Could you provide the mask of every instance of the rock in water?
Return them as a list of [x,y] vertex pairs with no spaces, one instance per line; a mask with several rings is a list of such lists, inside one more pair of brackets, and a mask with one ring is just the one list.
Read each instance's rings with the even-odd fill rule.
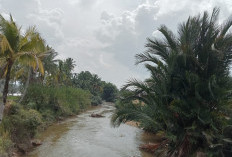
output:
[[99,118],[104,117],[104,116],[100,114],[96,114],[92,113],[90,116],[90,117]]
[[144,144],[139,147],[142,151],[143,150],[147,152],[154,153],[156,150],[160,145],[161,144],[150,143],[148,144]]
[[38,146],[42,144],[41,140],[37,139],[33,139],[32,141],[31,139],[31,144],[34,146]]

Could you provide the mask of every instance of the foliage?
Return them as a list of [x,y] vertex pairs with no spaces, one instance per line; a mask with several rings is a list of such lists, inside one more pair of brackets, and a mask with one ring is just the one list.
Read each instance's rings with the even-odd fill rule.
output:
[[108,102],[115,102],[117,95],[118,91],[116,86],[111,83],[106,83],[103,88],[102,98]]
[[59,83],[57,84],[60,85],[66,85],[71,86],[72,84],[72,74],[73,76],[72,72],[75,66],[75,63],[73,59],[72,58],[68,58],[64,60],[65,61],[60,60],[59,59],[57,67],[54,77],[55,75],[55,82]]
[[19,97],[20,96],[14,96],[10,95],[9,97],[8,95],[8,100],[14,101],[18,101]]
[[73,82],[73,86],[79,88],[90,91],[90,92],[93,96],[92,97],[92,104],[94,105],[98,105],[102,103],[102,99],[108,101],[114,101],[114,100],[116,97],[117,87],[111,83],[107,83],[101,80],[96,74],[92,74],[88,71],[83,71],[78,74],[75,74],[72,80]]
[[9,135],[9,133],[7,132],[2,132],[1,130],[0,143],[0,155],[3,156],[7,156],[5,157],[9,156],[6,154],[10,154],[10,150],[11,151],[13,147],[13,143],[10,138]]
[[91,94],[95,96],[102,92],[102,84],[101,86],[102,82],[101,79],[96,74],[92,74],[88,71],[83,71],[81,72],[75,76],[74,75],[73,81],[74,85],[79,88],[86,90],[88,90],[92,93]]
[[37,129],[38,126],[42,123],[42,119],[41,115],[38,111],[31,109],[28,110],[23,108],[22,106],[15,104],[11,104],[6,107],[6,115],[3,120],[2,125],[3,128],[10,133],[12,141],[18,143],[22,143],[20,142],[26,139],[29,139],[35,136]]
[[132,80],[127,83],[123,89],[128,90],[123,95],[112,120],[117,125],[124,121],[134,120],[139,122],[147,129],[156,132],[164,132],[166,140],[166,144],[161,144],[157,152],[160,156],[181,157],[196,155],[196,152],[202,152],[209,156],[222,156],[227,157],[231,156],[232,140],[232,136],[223,134],[227,128],[231,125],[231,110],[230,106],[232,83],[229,73],[229,69],[232,61],[232,34],[228,31],[232,24],[231,20],[222,25],[218,25],[217,20],[219,9],[214,9],[210,17],[206,11],[202,16],[189,17],[188,21],[179,25],[178,34],[174,35],[166,26],[161,26],[159,30],[164,36],[163,40],[153,39],[149,39],[146,45],[147,51],[136,56],[137,60],[137,64],[143,63],[152,76],[144,81]]
[[99,95],[95,96],[92,95],[91,100],[91,104],[95,106],[96,106],[102,103],[102,99]]
[[61,116],[65,116],[69,115],[76,114],[87,107],[90,103],[90,92],[79,89],[70,87],[63,87],[65,86],[57,87],[49,87],[38,84],[34,84],[29,87],[27,94],[23,103],[25,107],[31,108],[37,110],[45,115],[47,115],[45,113],[53,112],[53,113],[56,117]]

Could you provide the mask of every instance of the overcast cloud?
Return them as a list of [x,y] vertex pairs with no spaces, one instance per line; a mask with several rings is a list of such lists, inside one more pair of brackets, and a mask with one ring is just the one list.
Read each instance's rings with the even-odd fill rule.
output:
[[73,57],[77,65],[75,72],[79,72],[85,70],[98,74],[103,80],[109,81],[114,83],[119,87],[125,83],[128,79],[133,78],[143,79],[149,76],[143,66],[134,66],[134,58],[135,54],[140,53],[144,51],[144,45],[147,37],[159,36],[157,29],[161,24],[165,24],[175,32],[179,23],[185,21],[189,15],[194,15],[205,10],[211,11],[215,6],[222,8],[220,16],[222,20],[227,19],[232,13],[232,0],[0,0],[0,12],[5,16],[11,13],[18,24],[24,29],[31,25],[36,25],[38,30],[46,40],[48,44],[54,48],[60,54],[59,58]]

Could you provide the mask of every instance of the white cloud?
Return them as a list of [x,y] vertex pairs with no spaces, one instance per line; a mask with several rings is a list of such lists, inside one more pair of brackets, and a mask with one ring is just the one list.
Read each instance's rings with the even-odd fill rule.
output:
[[[31,19],[31,23],[32,23],[38,27],[40,31],[43,35],[50,43],[50,44],[57,45],[63,42],[64,38],[64,35],[62,29],[62,25],[64,21],[63,16],[63,10],[59,8],[54,8],[49,10],[45,9],[43,9],[39,7],[38,12],[29,14],[26,17],[29,19]],[[47,33],[44,33],[45,32]]]
[[[114,15],[111,13],[103,12],[102,15],[107,17],[108,20],[102,19],[104,22],[96,32],[96,36],[98,40],[104,43],[107,43],[107,46],[102,49],[103,52],[110,53],[114,54],[114,57],[117,62],[123,66],[127,67],[129,69],[133,69],[133,75],[137,75],[141,78],[145,78],[143,77],[148,75],[144,72],[134,70],[134,59],[135,54],[139,53],[143,51],[144,44],[146,40],[146,37],[151,36],[154,29],[155,21],[155,15],[159,10],[156,4],[143,3],[135,8],[134,10],[129,11],[125,11],[118,16]],[[106,16],[107,15],[112,15],[110,16]]]

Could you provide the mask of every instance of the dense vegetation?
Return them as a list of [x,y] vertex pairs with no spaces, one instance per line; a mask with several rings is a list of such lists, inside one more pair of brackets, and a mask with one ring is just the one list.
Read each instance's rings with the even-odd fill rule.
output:
[[118,90],[117,92],[117,87],[111,83],[105,83],[103,89],[102,98],[106,101],[110,102],[114,102],[116,101]]
[[[71,58],[69,58],[62,60],[57,59],[58,53],[45,43],[45,41],[40,35],[35,27],[29,27],[24,34],[17,25],[11,16],[9,20],[0,15],[0,82],[3,89],[2,98],[0,105],[0,156],[6,156],[15,148],[23,152],[27,151],[32,146],[31,139],[35,137],[38,132],[43,130],[49,125],[57,120],[61,120],[66,117],[77,114],[91,105],[99,105],[104,100],[114,102],[117,95],[117,88],[113,84],[102,81],[98,76],[87,71],[78,74],[73,72],[75,65],[75,61]],[[21,96],[9,96],[9,92],[13,94],[18,94]],[[106,97],[107,94],[110,98]]]
[[147,51],[136,56],[137,60],[136,64],[145,63],[146,68],[150,73],[150,77],[144,81],[139,81],[135,79],[130,81],[124,86],[121,98],[117,105],[117,109],[112,119],[114,124],[118,125],[122,122],[133,120],[139,122],[141,127],[152,132],[163,134],[164,141],[157,146],[156,152],[157,156],[174,157],[202,156],[221,157],[232,157],[232,109],[231,100],[232,79],[229,74],[232,58],[232,34],[229,30],[232,24],[231,19],[220,26],[217,22],[219,10],[214,8],[211,16],[206,12],[201,16],[189,17],[187,21],[179,25],[177,34],[172,33],[166,26],[161,26],[159,30],[165,38],[161,39],[148,39],[146,46]]
[[116,86],[111,83],[106,83],[106,82],[101,80],[96,74],[92,74],[88,71],[83,71],[78,74],[74,74],[74,76],[72,80],[73,84],[73,86],[79,88],[90,91],[90,92],[92,95],[92,104],[95,105],[101,104],[102,100],[104,100],[110,102],[114,102],[117,97],[117,95],[118,91]]

